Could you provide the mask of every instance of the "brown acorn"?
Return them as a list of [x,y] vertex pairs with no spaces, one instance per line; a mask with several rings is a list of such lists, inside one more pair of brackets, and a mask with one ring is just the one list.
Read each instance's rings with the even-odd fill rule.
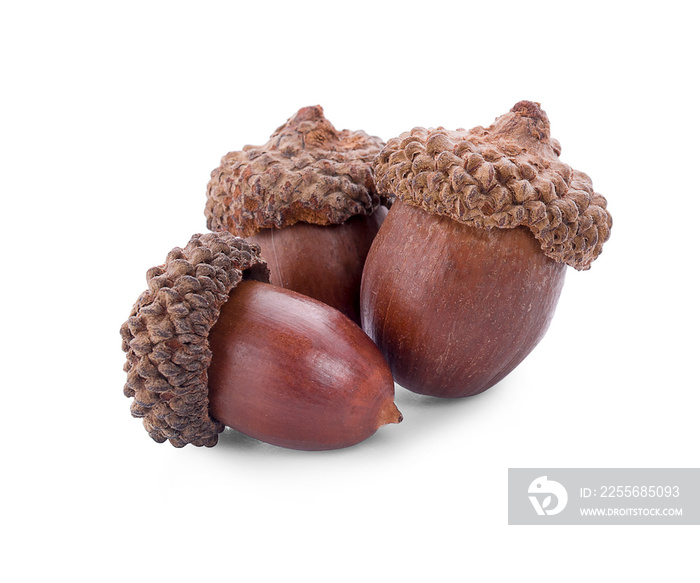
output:
[[326,119],[320,106],[302,108],[272,135],[264,146],[245,146],[243,150],[228,153],[213,172],[208,186],[205,212],[208,228],[214,231],[225,230],[259,244],[270,268],[271,283],[310,296],[336,308],[359,324],[359,294],[363,265],[372,242],[386,214],[374,185],[371,163],[384,144],[381,140],[362,131],[338,130]]
[[338,311],[318,301],[266,283],[269,273],[258,247],[228,233],[195,234],[184,249],[176,248],[168,254],[165,264],[148,270],[148,290],[141,295],[121,330],[124,350],[127,354],[125,395],[133,398],[132,415],[142,418],[151,437],[158,442],[169,440],[174,446],[195,445],[214,446],[225,425],[268,443],[294,449],[321,450],[348,447],[370,437],[381,425],[400,422],[402,418],[393,401],[394,387],[391,373],[381,353],[361,329]]
[[585,271],[600,253],[603,243],[608,239],[612,222],[605,198],[594,192],[589,177],[559,161],[560,144],[550,137],[549,120],[537,103],[522,101],[488,128],[477,127],[469,131],[417,128],[389,141],[375,162],[375,177],[379,191],[397,197],[368,255],[363,276],[361,302],[363,328],[385,354],[397,383],[415,392],[440,397],[463,397],[480,393],[500,381],[524,359],[543,337],[553,316],[564,281],[566,264]]

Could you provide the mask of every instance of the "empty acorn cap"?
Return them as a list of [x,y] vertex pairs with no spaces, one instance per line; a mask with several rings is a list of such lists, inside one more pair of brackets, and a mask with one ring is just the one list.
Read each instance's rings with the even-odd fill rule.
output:
[[178,448],[190,443],[200,446],[214,446],[225,426],[208,416],[208,371],[212,356],[208,339],[209,333],[230,293],[244,278],[268,282],[269,274],[265,261],[261,258],[259,247],[227,233],[195,234],[184,249],[173,248],[163,265],[151,268],[147,273],[148,288],[137,300],[128,319],[121,327],[122,348],[127,354],[125,396],[134,398],[131,407],[132,416],[143,418],[144,425],[151,437],[159,443],[168,440]]
[[301,109],[274,133],[264,146],[245,146],[242,151],[230,152],[222,158],[221,165],[212,172],[207,191],[206,215],[208,228],[215,231],[227,230],[241,237],[250,236],[262,228],[283,227],[299,222],[323,225],[342,223],[354,215],[370,215],[380,203],[373,181],[371,163],[384,144],[379,138],[367,135],[364,131],[337,130],[324,116],[320,105]]
[[380,194],[390,193],[405,203],[477,228],[511,228],[522,225],[529,228],[539,242],[544,253],[551,258],[584,271],[601,252],[603,243],[609,239],[612,222],[605,198],[594,191],[589,176],[559,161],[561,148],[557,140],[551,138],[548,118],[537,102],[521,101],[487,128],[477,127],[470,131],[416,128],[389,141],[374,163],[375,180]]

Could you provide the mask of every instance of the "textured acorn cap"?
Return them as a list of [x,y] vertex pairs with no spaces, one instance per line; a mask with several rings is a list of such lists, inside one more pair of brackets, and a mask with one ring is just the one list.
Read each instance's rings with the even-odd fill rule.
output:
[[184,249],[176,247],[168,254],[164,264],[147,271],[148,288],[137,300],[128,319],[121,327],[122,349],[127,353],[125,396],[134,398],[130,410],[134,417],[141,417],[150,436],[157,442],[168,440],[178,448],[190,443],[199,446],[214,446],[225,426],[208,416],[208,370],[212,356],[208,340],[209,333],[230,293],[244,278],[269,282],[269,272],[257,246],[224,232],[194,235]]
[[247,237],[264,228],[289,226],[300,221],[319,225],[340,224],[355,215],[370,215],[380,203],[373,181],[371,163],[384,145],[383,141],[362,131],[337,130],[324,116],[320,105],[301,109],[274,133],[264,146],[244,146],[243,150],[231,152],[224,156],[219,167],[213,171],[208,185],[205,212],[208,228],[215,231],[227,230],[241,237]]
[[605,198],[594,191],[589,177],[558,160],[561,149],[558,141],[550,137],[549,120],[537,102],[521,101],[487,128],[479,127],[469,130],[426,129],[419,127],[390,140],[374,162],[375,181],[380,194],[394,195],[403,202],[477,228],[511,228],[522,225],[529,228],[539,242],[544,253],[556,261],[565,263],[579,270],[586,270],[601,252],[603,243],[609,239],[612,222]]

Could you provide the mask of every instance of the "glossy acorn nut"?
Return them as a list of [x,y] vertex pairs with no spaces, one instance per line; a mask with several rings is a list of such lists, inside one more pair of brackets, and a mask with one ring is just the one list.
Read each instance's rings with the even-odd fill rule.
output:
[[388,365],[377,348],[360,328],[339,312],[322,303],[292,291],[255,281],[243,281],[231,294],[210,334],[210,344],[213,355],[209,371],[210,414],[223,423],[255,438],[284,447],[307,450],[334,449],[351,446],[371,436],[381,425],[400,422],[401,416],[393,401],[394,385]]
[[195,445],[214,446],[225,425],[268,443],[294,449],[321,450],[348,447],[370,437],[381,425],[400,422],[402,418],[393,401],[394,386],[390,371],[379,350],[359,327],[333,308],[306,296],[265,283],[269,274],[257,247],[226,232],[193,236],[186,248],[170,251],[164,265],[148,270],[149,289],[140,296],[122,329],[123,349],[127,353],[125,394],[132,398],[132,415],[143,418],[148,433],[158,442],[169,440],[174,446]]
[[524,359],[544,336],[553,316],[564,281],[566,264],[581,270],[588,269],[609,236],[612,221],[604,198],[593,191],[589,177],[559,162],[560,145],[550,137],[548,119],[537,103],[521,102],[487,129],[479,127],[469,131],[418,128],[389,141],[375,163],[375,176],[379,190],[397,197],[369,253],[363,276],[361,302],[363,328],[385,354],[397,383],[415,392],[440,397],[464,397],[479,393],[498,383]]
[[361,131],[337,130],[324,116],[320,106],[302,108],[272,135],[264,146],[245,146],[242,151],[231,152],[222,158],[221,165],[213,171],[208,185],[205,212],[208,228],[214,231],[225,230],[259,244],[268,263],[271,283],[309,296],[334,307],[359,324],[359,294],[363,265],[372,242],[386,214],[386,209],[376,191],[372,175],[371,163],[384,145],[382,141]]
[[247,239],[261,246],[261,255],[272,260],[267,260],[270,271],[270,283],[283,288],[296,291],[335,308],[360,325],[360,305],[359,293],[364,264],[371,245],[387,213],[386,207],[380,206],[370,215],[356,215],[339,224],[323,226],[300,222],[285,228],[262,229]]
[[[398,384],[415,392],[440,397],[458,397],[476,394],[494,385],[512,371],[542,338],[552,318],[564,282],[565,266],[542,254],[534,237],[523,226],[508,230],[474,228],[445,217],[430,215],[421,209],[396,201],[377,239],[376,246],[366,266],[363,299],[365,329],[387,356]],[[406,257],[419,257],[419,261],[407,267]]]

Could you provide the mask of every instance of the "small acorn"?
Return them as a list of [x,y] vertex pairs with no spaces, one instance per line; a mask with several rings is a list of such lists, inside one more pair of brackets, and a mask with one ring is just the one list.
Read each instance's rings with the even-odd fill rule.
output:
[[273,134],[267,144],[260,146],[244,146],[243,150],[231,152],[224,156],[219,167],[213,171],[208,185],[205,212],[208,228],[214,231],[225,230],[259,244],[270,268],[271,283],[309,296],[334,307],[359,324],[359,291],[365,258],[387,211],[376,191],[372,175],[371,163],[384,144],[381,140],[362,131],[338,130],[326,119],[320,106],[302,108]]
[[132,397],[131,415],[142,418],[149,435],[158,442],[169,440],[176,448],[188,444],[214,446],[225,425],[268,443],[294,449],[321,450],[349,447],[369,437],[383,424],[400,422],[402,417],[394,403],[394,383],[382,354],[361,329],[338,311],[318,301],[266,283],[270,274],[257,246],[224,232],[193,236],[185,249],[174,248],[163,265],[148,270],[148,289],[139,298],[121,329],[123,351],[127,352],[125,396]]
[[559,161],[560,144],[550,137],[549,119],[537,103],[521,101],[488,128],[478,127],[469,131],[417,128],[389,141],[376,160],[373,173],[380,193],[397,197],[372,246],[365,265],[361,294],[362,327],[375,342],[388,360],[397,384],[418,393],[441,397],[465,397],[485,391],[509,374],[541,340],[551,322],[564,281],[566,264],[580,270],[588,269],[609,236],[612,223],[605,198],[594,192],[589,177]]

